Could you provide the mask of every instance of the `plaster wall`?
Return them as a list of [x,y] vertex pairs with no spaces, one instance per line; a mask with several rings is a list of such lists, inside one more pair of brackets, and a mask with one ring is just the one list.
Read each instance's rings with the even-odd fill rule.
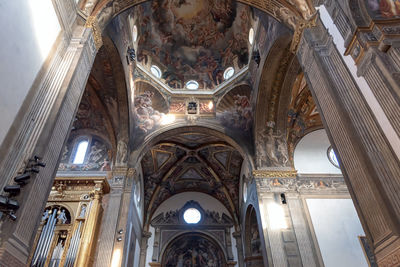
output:
[[358,236],[365,235],[359,220],[355,209],[351,199],[307,199],[306,201],[318,243],[322,256],[325,267],[352,267],[357,266],[359,267],[368,266],[366,259],[364,255],[359,241]]
[[341,174],[340,169],[334,166],[329,160],[327,156],[327,150],[330,145],[328,137],[324,129],[314,131],[308,134],[301,139],[297,145],[294,152],[294,162],[295,168],[299,173],[312,174],[318,173],[319,174]]
[[0,6],[0,37],[1,43],[0,48],[0,57],[3,63],[0,66],[0,79],[2,87],[0,91],[0,112],[1,116],[0,121],[2,127],[0,127],[0,144],[2,143],[25,99],[34,81],[53,45],[61,29],[58,19],[51,0],[32,1],[26,0],[13,0],[11,1],[1,1]]

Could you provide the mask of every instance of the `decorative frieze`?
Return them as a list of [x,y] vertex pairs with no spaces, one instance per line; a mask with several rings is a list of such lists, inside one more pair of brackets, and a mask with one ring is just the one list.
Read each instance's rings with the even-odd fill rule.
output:
[[293,170],[291,169],[289,170],[254,170],[253,172],[253,176],[256,178],[296,178],[297,172],[297,170]]
[[343,178],[344,177],[331,178],[333,177],[325,178],[327,177],[315,178],[297,178],[293,179],[281,178],[273,177],[275,178],[256,178],[257,189],[261,192],[275,192],[279,193],[286,192],[297,192],[314,194],[329,193],[348,193],[348,190]]

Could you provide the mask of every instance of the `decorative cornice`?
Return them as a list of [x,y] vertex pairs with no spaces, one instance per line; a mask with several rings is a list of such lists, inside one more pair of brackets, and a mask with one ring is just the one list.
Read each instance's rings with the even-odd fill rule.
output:
[[99,188],[100,185],[102,193],[108,193],[110,190],[110,186],[108,182],[106,177],[99,177],[93,176],[95,177],[56,177],[54,181],[54,186],[57,187],[62,188],[65,186],[64,191],[68,185],[68,187],[81,186],[91,186]]
[[257,188],[260,192],[264,193],[279,192],[291,192],[310,193],[310,194],[323,192],[327,193],[331,191],[337,193],[344,193],[348,194],[348,190],[343,178],[322,178],[298,178],[294,179],[276,178],[270,178],[256,179]]
[[97,18],[94,16],[89,16],[86,22],[85,27],[87,28],[91,28],[93,32],[93,36],[95,44],[97,50],[99,50],[103,44],[101,32],[100,27],[99,29]]
[[301,41],[304,30],[307,28],[315,27],[318,16],[318,15],[316,12],[315,15],[313,17],[308,20],[303,20],[299,22],[294,32],[292,40],[290,47],[290,51],[294,54],[296,54],[299,47],[300,41]]
[[258,178],[296,178],[297,172],[297,170],[254,170],[252,174],[253,174],[253,177]]

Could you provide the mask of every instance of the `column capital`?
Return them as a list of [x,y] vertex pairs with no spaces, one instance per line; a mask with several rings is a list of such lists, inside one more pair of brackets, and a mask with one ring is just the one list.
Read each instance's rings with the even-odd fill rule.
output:
[[96,49],[99,50],[103,44],[101,32],[101,30],[98,24],[97,18],[94,16],[89,16],[87,19],[85,26],[87,28],[88,28],[92,29],[94,41],[95,43]]
[[254,178],[296,178],[297,172],[298,171],[291,168],[285,168],[279,169],[275,168],[271,169],[273,168],[269,169],[264,169],[254,170],[253,173],[252,172]]

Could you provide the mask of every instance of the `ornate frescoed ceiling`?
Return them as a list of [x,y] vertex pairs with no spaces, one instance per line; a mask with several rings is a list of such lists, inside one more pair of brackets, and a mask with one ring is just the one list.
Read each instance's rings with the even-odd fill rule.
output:
[[208,0],[204,1],[186,0],[182,1],[176,0],[159,0],[147,2],[137,6],[130,10],[129,23],[132,28],[132,35],[137,57],[137,64],[150,72],[153,65],[157,66],[161,71],[160,79],[171,89],[186,89],[186,83],[192,80],[197,82],[200,90],[212,90],[224,81],[223,73],[228,67],[232,67],[236,73],[248,64],[250,47],[248,40],[248,34],[253,22],[251,8],[232,0],[214,1]]
[[208,134],[193,132],[189,132],[168,137],[150,148],[144,155],[141,162],[144,177],[145,189],[144,205],[147,216],[151,216],[159,205],[171,196],[181,192],[194,191],[206,193],[214,197],[224,204],[234,218],[238,216],[239,200],[239,183],[240,171],[243,159],[240,153],[234,148],[223,140],[215,136]]

